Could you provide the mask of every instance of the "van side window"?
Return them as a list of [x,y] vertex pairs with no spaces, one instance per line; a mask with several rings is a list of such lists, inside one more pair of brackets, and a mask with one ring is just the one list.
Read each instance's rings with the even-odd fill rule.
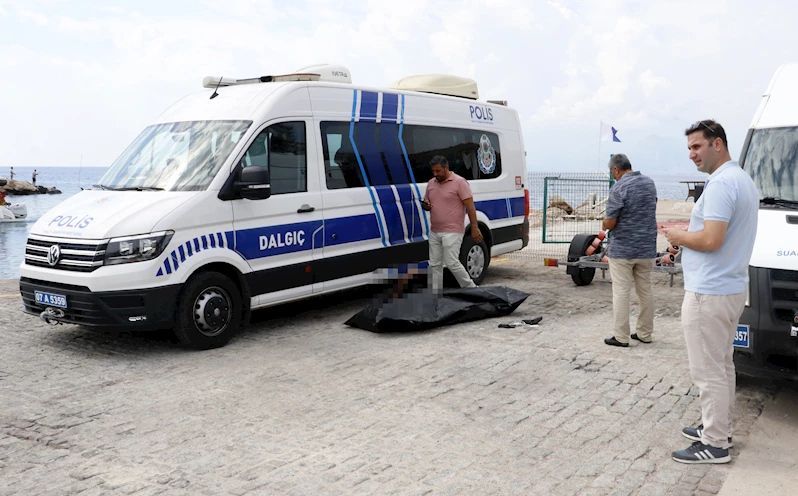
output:
[[407,125],[404,128],[403,138],[406,145],[410,162],[417,182],[425,182],[432,178],[429,162],[436,155],[442,155],[448,159],[450,170],[468,180],[478,180],[493,179],[501,176],[501,153],[498,135],[491,132],[472,130],[436,127]]
[[[356,122],[350,139],[350,122],[321,122],[321,129],[327,189],[363,187],[365,183],[361,170],[365,171],[367,184],[374,186],[406,184],[411,182],[424,183],[433,178],[429,164],[434,155],[444,155],[447,159],[451,170],[468,180],[492,179],[501,176],[501,157],[498,135],[494,133],[465,129],[412,125],[404,125],[401,136],[396,122]],[[412,178],[408,169],[408,161],[412,170]]]
[[335,122],[321,122],[322,143],[327,189],[337,189],[363,187],[365,185],[356,156],[349,137],[349,123]]
[[262,131],[255,139],[241,161],[241,167],[256,166],[266,167],[270,170],[271,195],[301,192],[307,192],[307,160],[305,122],[284,122],[270,126]]

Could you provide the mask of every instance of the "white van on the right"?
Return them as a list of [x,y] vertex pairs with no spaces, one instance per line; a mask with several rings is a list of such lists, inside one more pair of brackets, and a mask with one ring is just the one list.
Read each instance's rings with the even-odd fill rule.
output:
[[760,201],[756,239],[749,270],[750,277],[749,294],[734,344],[734,360],[737,371],[742,373],[798,379],[798,63],[781,65],[772,78],[755,114],[742,149],[739,163],[752,177],[759,191]]

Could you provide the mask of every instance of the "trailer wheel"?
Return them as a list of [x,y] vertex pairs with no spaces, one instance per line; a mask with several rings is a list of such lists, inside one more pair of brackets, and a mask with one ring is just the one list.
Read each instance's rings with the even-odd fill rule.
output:
[[174,332],[181,343],[190,348],[204,350],[221,347],[228,343],[240,325],[242,305],[238,288],[228,277],[216,272],[204,272],[196,275],[189,280],[183,289],[178,304]]
[[574,269],[571,273],[572,279],[577,286],[585,286],[590,284],[594,278],[596,269],[591,267],[592,268],[586,268]]

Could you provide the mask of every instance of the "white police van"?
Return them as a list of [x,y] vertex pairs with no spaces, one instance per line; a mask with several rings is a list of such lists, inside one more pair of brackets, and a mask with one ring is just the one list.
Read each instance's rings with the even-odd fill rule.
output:
[[798,64],[783,64],[774,74],[756,112],[744,143],[739,163],[752,177],[760,193],[760,205],[756,238],[749,269],[750,278],[749,293],[735,341],[734,359],[736,368],[742,373],[798,378],[798,91]]
[[449,76],[413,76],[386,88],[353,86],[348,69],[338,66],[315,66],[287,75],[238,80],[208,77],[202,82],[205,90],[181,98],[140,134],[93,187],[71,197],[41,217],[31,229],[19,275],[25,311],[53,323],[136,329],[173,328],[181,341],[190,347],[205,349],[224,345],[254,309],[371,283],[379,271],[400,272],[409,265],[428,262],[429,215],[419,206],[432,172],[428,163],[435,154],[447,157],[452,170],[470,181],[484,242],[474,243],[465,212],[462,260],[475,282],[481,281],[491,257],[523,248],[528,243],[528,196],[524,147],[518,114],[503,102],[479,102],[475,81]]

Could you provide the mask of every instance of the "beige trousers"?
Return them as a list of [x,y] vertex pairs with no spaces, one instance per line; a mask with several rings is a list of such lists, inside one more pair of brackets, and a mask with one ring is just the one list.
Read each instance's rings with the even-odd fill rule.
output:
[[614,334],[616,340],[622,343],[628,343],[630,339],[630,297],[632,286],[635,290],[639,301],[640,312],[636,322],[636,333],[643,341],[649,341],[653,332],[654,305],[651,273],[656,259],[627,259],[609,258],[609,267],[612,280],[613,300]]
[[433,291],[441,292],[443,288],[443,270],[444,266],[449,269],[456,279],[460,287],[476,287],[468,272],[459,260],[460,251],[464,235],[463,233],[444,232],[440,233],[436,232],[430,232],[429,245],[429,253],[430,259],[429,263],[431,271],[430,285]]
[[708,295],[686,291],[683,301],[681,319],[686,343],[691,376],[693,381],[699,389],[703,426],[702,443],[720,448],[728,448],[728,437],[732,436],[732,421],[736,384],[733,357],[733,343],[739,319],[743,311],[745,303],[745,293],[730,295]]

